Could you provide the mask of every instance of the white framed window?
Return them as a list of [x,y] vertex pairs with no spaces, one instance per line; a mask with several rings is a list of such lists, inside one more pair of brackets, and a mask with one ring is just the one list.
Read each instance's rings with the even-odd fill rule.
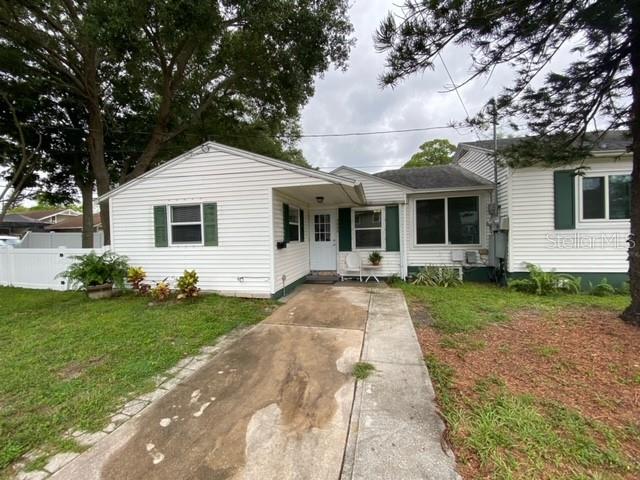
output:
[[204,236],[203,233],[203,221],[202,204],[186,204],[184,205],[171,205],[169,209],[170,239],[171,245],[202,245]]
[[383,208],[371,207],[372,208],[353,209],[353,227],[354,233],[353,237],[354,249],[365,250],[384,250],[384,234],[383,236],[384,221]]
[[578,190],[580,214],[579,218],[583,222],[628,220],[630,216],[631,196],[630,192],[631,180],[631,175],[624,173],[609,173],[595,174],[579,177]]
[[300,209],[290,204],[289,209],[289,216],[288,220],[289,234],[289,238],[290,242],[298,242],[300,239]]
[[480,223],[479,196],[458,196],[416,199],[414,205],[415,245],[419,246],[426,245],[480,245]]
[[315,242],[327,242],[331,241],[331,214],[314,214],[314,238]]

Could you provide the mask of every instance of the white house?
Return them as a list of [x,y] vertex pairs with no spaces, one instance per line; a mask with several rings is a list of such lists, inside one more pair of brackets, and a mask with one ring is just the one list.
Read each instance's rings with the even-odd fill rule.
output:
[[[497,212],[490,247],[493,251],[493,237],[497,242],[497,264],[501,258],[510,276],[518,276],[526,272],[526,263],[535,263],[544,269],[581,276],[585,287],[604,278],[616,286],[628,279],[628,248],[632,155],[629,150],[631,140],[627,132],[612,131],[601,137],[591,135],[586,138],[592,143],[591,157],[580,164],[553,168],[538,167],[510,168],[502,160],[497,163]],[[494,160],[491,140],[459,144],[454,163],[487,179],[494,180]],[[498,150],[507,147],[517,139],[499,139]],[[576,175],[574,170],[584,166],[584,173]]]
[[100,199],[108,198],[111,212],[111,248],[129,257],[130,264],[143,266],[152,280],[177,277],[186,269],[197,269],[202,289],[233,295],[269,297],[281,295],[315,271],[344,273],[346,254],[356,251],[366,265],[369,253],[375,250],[383,255],[379,276],[406,275],[409,270],[427,264],[457,264],[473,275],[474,270],[487,269],[488,249],[487,208],[493,188],[492,182],[459,166],[436,167],[424,172],[391,171],[372,175],[346,167],[325,173],[210,142],[186,153],[113,190]]
[[366,267],[371,251],[381,252],[383,259],[377,276],[406,276],[427,265],[456,266],[466,280],[489,280],[501,272],[516,276],[525,273],[528,261],[556,271],[578,274],[590,282],[606,276],[613,284],[626,280],[626,240],[629,230],[629,188],[630,158],[619,140],[595,149],[585,176],[574,176],[572,167],[512,169],[499,164],[496,203],[492,152],[481,142],[460,144],[453,165],[384,171],[373,175],[344,166],[328,174],[211,142],[204,144],[111,191],[100,200],[109,199],[111,215],[111,249],[128,256],[131,264],[144,267],[152,281],[178,277],[186,269],[197,269],[202,289],[233,295],[266,297],[282,295],[315,272],[346,274],[346,257],[354,251]]

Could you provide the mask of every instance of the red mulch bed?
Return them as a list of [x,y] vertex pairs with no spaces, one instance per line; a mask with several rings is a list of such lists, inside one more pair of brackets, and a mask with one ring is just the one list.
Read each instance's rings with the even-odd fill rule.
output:
[[[431,327],[419,324],[416,328],[423,352],[432,355],[455,370],[455,389],[466,395],[473,396],[473,389],[478,379],[492,375],[500,378],[511,392],[531,395],[537,398],[556,401],[579,412],[584,416],[604,423],[615,428],[634,426],[640,429],[640,328],[631,326],[618,319],[616,313],[595,309],[568,309],[558,311],[551,316],[535,311],[522,311],[513,315],[511,322],[491,326],[466,336],[466,341],[481,347],[477,350],[465,351],[452,348],[443,348],[440,344],[443,336]],[[472,460],[461,466],[463,476],[470,479],[483,476],[476,462]],[[640,439],[625,441],[623,447],[632,457],[640,458]],[[466,460],[470,452],[459,452]]]

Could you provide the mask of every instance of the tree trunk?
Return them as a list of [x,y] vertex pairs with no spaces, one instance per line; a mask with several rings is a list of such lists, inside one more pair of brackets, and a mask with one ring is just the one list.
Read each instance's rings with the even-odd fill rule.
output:
[[82,248],[94,248],[94,236],[93,232],[94,228],[93,219],[93,182],[89,181],[90,182],[79,183],[79,187],[81,191],[82,201]]
[[[101,95],[97,74],[97,51],[95,47],[91,47],[86,54],[85,75],[85,81],[87,89],[87,106],[89,121],[88,147],[91,166],[96,182],[98,196],[108,193],[111,187],[110,176],[105,162],[104,147],[104,129],[102,113],[100,102]],[[108,201],[100,202],[100,214],[105,246],[110,244],[110,229],[109,206]]]
[[640,185],[640,2],[630,0],[628,4],[632,22],[631,31],[631,58],[632,106],[630,124],[632,139],[633,162],[631,188],[631,208],[629,250],[629,275],[631,298],[631,303],[620,317],[627,322],[640,326]]

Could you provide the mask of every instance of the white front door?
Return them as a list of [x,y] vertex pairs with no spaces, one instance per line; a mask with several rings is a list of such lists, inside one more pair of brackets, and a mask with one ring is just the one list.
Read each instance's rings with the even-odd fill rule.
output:
[[311,266],[311,270],[326,270],[335,271],[337,266],[337,234],[336,221],[337,215],[335,210],[329,210],[325,211],[317,211],[311,212],[311,250],[310,254],[311,258],[310,262]]

